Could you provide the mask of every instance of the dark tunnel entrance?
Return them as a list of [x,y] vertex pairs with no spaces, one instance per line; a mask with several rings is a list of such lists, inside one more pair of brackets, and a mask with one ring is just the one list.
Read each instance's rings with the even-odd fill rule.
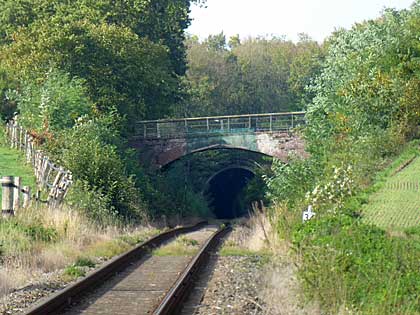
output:
[[213,208],[214,214],[218,219],[231,219],[244,216],[249,212],[247,206],[242,199],[243,195],[241,194],[248,183],[255,175],[249,170],[241,168],[232,168],[221,172],[212,178],[209,183],[207,191],[210,201],[210,206]]

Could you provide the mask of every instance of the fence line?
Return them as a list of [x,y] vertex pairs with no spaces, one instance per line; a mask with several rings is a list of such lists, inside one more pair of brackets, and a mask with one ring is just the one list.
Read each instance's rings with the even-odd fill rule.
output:
[[[63,201],[72,183],[72,173],[57,165],[52,161],[40,150],[39,150],[34,137],[18,124],[16,116],[8,122],[6,130],[8,139],[11,147],[23,151],[26,158],[27,163],[30,163],[33,167],[38,188],[39,188],[48,192],[48,197],[47,201],[50,206],[54,207],[60,205]],[[37,191],[38,198],[40,194]]]

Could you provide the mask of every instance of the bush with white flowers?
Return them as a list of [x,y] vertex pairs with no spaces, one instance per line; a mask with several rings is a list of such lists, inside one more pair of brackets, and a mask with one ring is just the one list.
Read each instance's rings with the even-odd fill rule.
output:
[[332,177],[325,183],[319,184],[311,191],[306,194],[307,202],[316,209],[327,207],[327,211],[335,213],[339,209],[343,207],[343,203],[345,199],[353,194],[354,181],[352,177],[353,173],[351,165],[348,166],[334,167],[334,171]]

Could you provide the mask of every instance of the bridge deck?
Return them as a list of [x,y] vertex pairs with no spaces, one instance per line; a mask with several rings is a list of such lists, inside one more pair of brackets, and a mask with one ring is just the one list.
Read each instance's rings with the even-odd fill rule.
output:
[[209,136],[233,133],[247,133],[262,132],[285,131],[292,129],[305,124],[305,112],[289,112],[285,113],[254,114],[246,115],[219,116],[209,117],[205,117],[165,120],[141,121],[136,126],[136,137],[143,139],[162,139],[181,138],[203,136]]

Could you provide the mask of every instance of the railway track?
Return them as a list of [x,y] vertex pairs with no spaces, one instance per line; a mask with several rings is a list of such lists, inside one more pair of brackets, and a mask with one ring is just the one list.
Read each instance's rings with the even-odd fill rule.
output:
[[[193,287],[194,281],[209,258],[210,252],[216,248],[220,241],[231,229],[229,225],[219,227],[202,222],[194,226],[179,228],[163,233],[140,245],[128,252],[112,260],[101,268],[74,284],[50,297],[26,312],[25,315],[37,315],[60,314],[68,315],[83,314],[93,315],[102,314],[151,314],[155,315],[176,314],[181,310],[183,302]],[[165,249],[175,242],[176,236],[184,235],[194,244],[199,245],[198,253],[191,253],[187,255],[154,255],[151,251],[157,248]]]

